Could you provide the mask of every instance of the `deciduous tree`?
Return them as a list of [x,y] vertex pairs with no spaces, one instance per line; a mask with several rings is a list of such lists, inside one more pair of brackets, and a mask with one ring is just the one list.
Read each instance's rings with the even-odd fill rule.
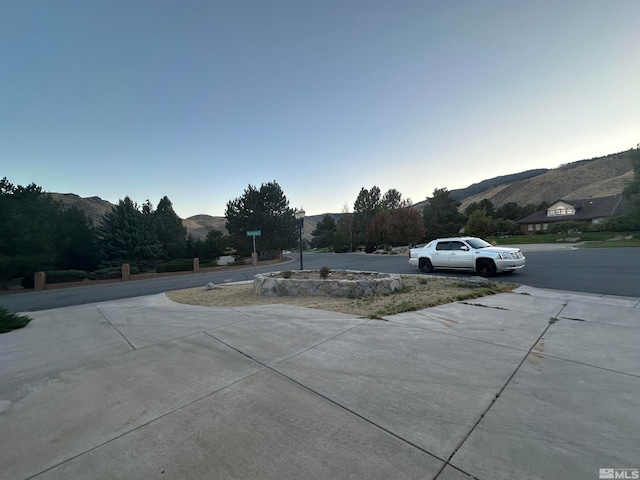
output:
[[413,245],[423,239],[427,233],[421,216],[418,210],[410,206],[405,207],[396,209],[391,212],[391,217],[390,234],[393,245]]
[[469,235],[484,238],[495,234],[495,225],[493,219],[487,215],[485,209],[480,209],[472,212],[469,216],[467,222],[464,227],[465,229],[465,233]]
[[386,247],[391,241],[391,213],[387,210],[383,210],[377,214],[370,223],[367,229],[365,238],[367,241],[379,246],[381,245]]

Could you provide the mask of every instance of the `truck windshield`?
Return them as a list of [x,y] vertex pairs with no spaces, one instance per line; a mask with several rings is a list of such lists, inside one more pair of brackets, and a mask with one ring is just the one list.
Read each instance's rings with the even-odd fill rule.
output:
[[489,247],[493,246],[491,244],[483,240],[477,238],[473,238],[471,239],[467,239],[466,241],[472,248],[479,249]]

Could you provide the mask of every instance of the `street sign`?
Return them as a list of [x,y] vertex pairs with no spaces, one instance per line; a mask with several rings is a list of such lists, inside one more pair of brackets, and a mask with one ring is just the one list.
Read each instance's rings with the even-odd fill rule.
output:
[[247,231],[247,236],[253,236],[253,237],[257,236],[261,236],[261,231]]

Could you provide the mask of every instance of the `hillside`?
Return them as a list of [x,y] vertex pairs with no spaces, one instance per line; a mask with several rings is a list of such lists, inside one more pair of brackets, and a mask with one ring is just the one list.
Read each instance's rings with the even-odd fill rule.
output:
[[[631,158],[635,150],[627,151],[587,160],[582,160],[560,166],[554,169],[535,169],[485,180],[463,189],[452,190],[451,195],[461,202],[461,210],[465,209],[469,204],[486,199],[490,200],[497,208],[512,201],[520,205],[546,203],[550,203],[560,198],[569,200],[576,199],[601,197],[621,193],[627,183],[633,179],[633,170]],[[73,194],[50,193],[54,198],[68,207],[74,206],[84,211],[93,221],[95,226],[100,223],[104,214],[113,208],[113,204],[98,197],[83,198]],[[187,232],[197,238],[203,239],[211,229],[216,229],[226,234],[226,218],[200,214],[182,220]],[[311,239],[311,233],[326,214],[306,216],[302,235],[307,239]],[[413,205],[420,210],[427,201]],[[341,215],[332,212],[331,216],[337,221]]]
[[545,201],[550,203],[561,198],[569,200],[576,199],[606,196],[621,193],[626,183],[633,178],[633,168],[631,162],[631,155],[633,151],[628,151],[588,160],[583,160],[567,164],[527,179],[499,186],[464,199],[461,203],[461,210],[471,203],[489,199],[497,208],[509,202],[514,202],[520,205],[531,204],[538,204]]
[[67,208],[75,207],[84,212],[93,222],[96,226],[100,224],[104,215],[111,210],[114,206],[113,204],[96,196],[84,198],[72,193],[49,193],[55,200],[61,202],[64,207]]
[[493,189],[499,187],[526,180],[540,175],[549,171],[549,169],[534,169],[519,173],[506,175],[492,178],[472,185],[463,189],[455,189],[450,191],[450,195],[457,200],[460,201]]

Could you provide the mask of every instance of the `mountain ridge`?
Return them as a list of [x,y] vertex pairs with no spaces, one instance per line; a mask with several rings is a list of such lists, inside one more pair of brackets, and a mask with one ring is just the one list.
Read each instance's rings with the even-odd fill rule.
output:
[[[634,148],[626,151],[595,158],[568,163],[552,169],[540,168],[487,179],[464,188],[450,191],[451,196],[461,202],[460,209],[463,210],[472,203],[486,199],[491,201],[496,208],[511,202],[521,205],[555,201],[559,199],[572,200],[586,198],[594,198],[622,193],[626,184],[633,179],[632,153]],[[116,206],[96,196],[84,198],[72,193],[50,193],[54,199],[59,201],[66,207],[76,207],[84,211],[97,226],[105,214]],[[187,232],[197,238],[204,238],[209,231],[213,229],[227,233],[225,217],[197,214],[182,220]],[[304,237],[309,239],[317,224],[328,214],[336,219],[340,217],[341,213],[326,213],[306,217],[303,232]],[[428,201],[428,199],[414,204],[414,208],[422,208]]]

